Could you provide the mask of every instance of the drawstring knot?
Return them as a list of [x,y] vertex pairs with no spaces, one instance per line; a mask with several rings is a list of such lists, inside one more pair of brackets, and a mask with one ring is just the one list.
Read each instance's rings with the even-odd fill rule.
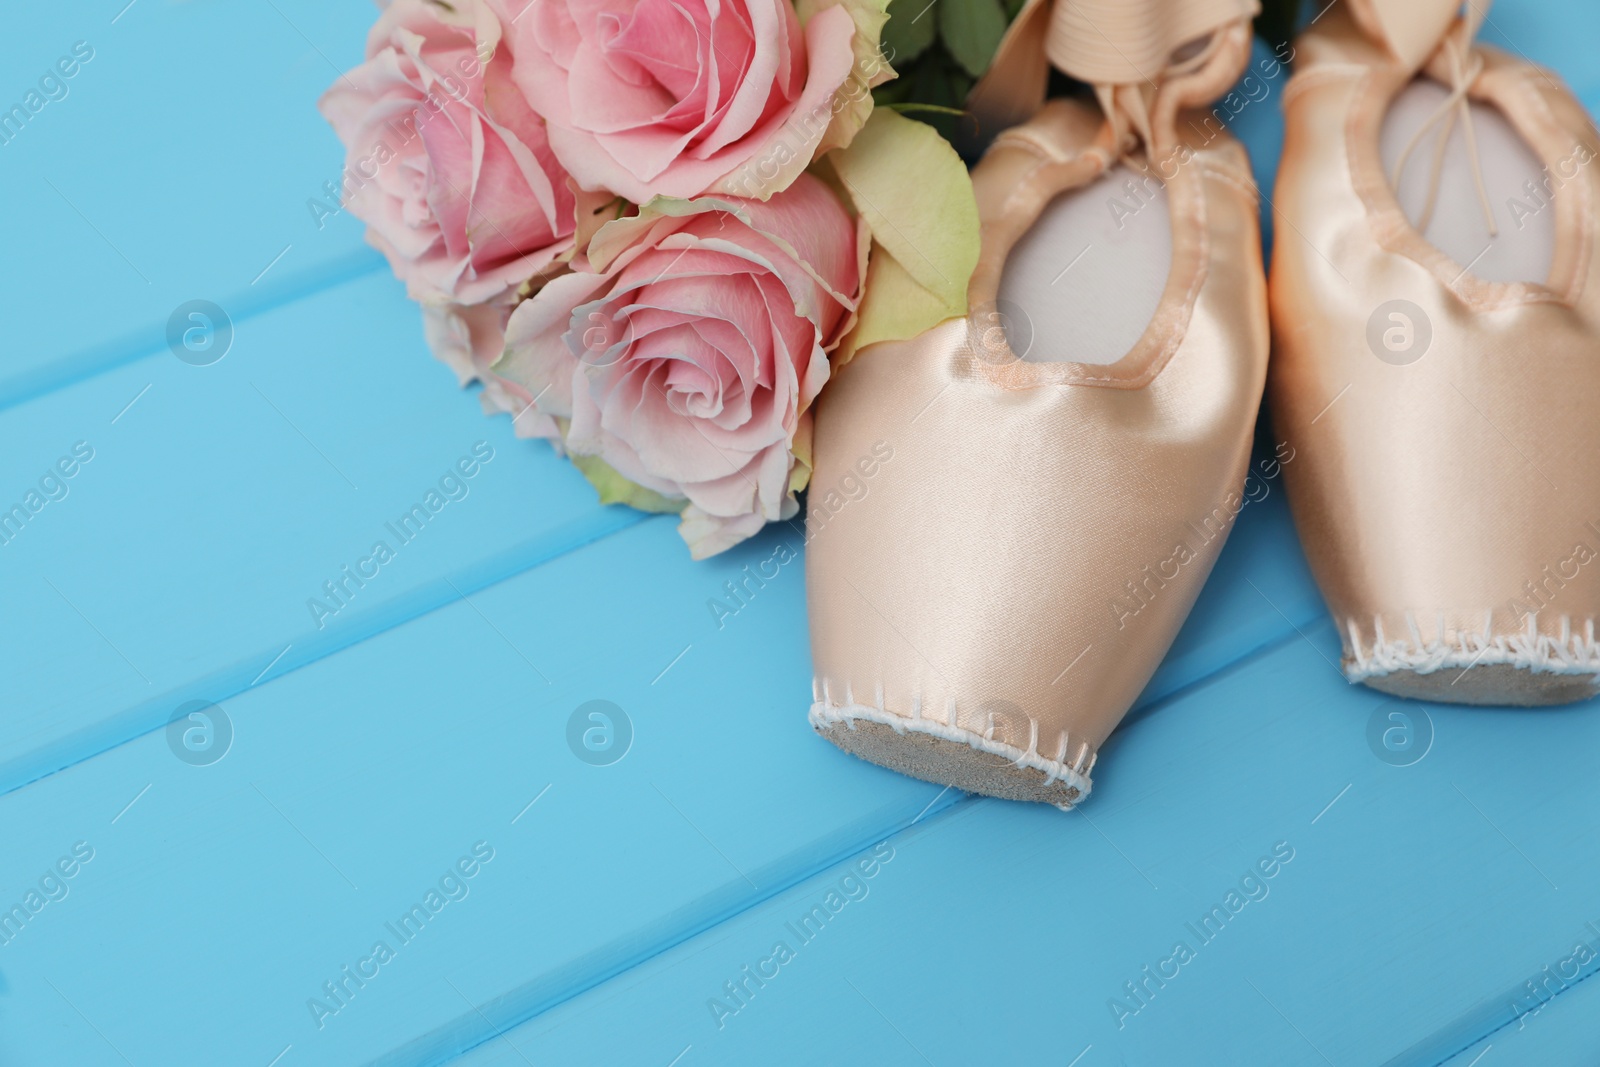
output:
[[1477,194],[1491,238],[1497,236],[1498,232],[1485,184],[1469,98],[1469,91],[1483,70],[1483,57],[1471,47],[1485,16],[1481,6],[1469,2],[1467,13],[1445,37],[1441,47],[1449,67],[1451,92],[1410,138],[1395,167],[1392,181],[1396,191],[1412,154],[1432,127],[1439,126],[1433,154],[1427,197],[1417,228],[1425,233],[1431,220],[1438,196],[1442,175],[1444,155],[1458,116],[1461,122]]
[[1135,150],[1140,142],[1150,151],[1154,151],[1153,138],[1148,106],[1141,86],[1134,84],[1095,84],[1093,88],[1097,99],[1111,127],[1113,143],[1118,154],[1124,156]]

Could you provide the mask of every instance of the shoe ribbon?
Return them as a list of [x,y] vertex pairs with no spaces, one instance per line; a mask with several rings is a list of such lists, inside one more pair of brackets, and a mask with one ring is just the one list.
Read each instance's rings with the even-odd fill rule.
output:
[[1472,43],[1486,15],[1488,0],[1473,0],[1467,4],[1467,13],[1447,32],[1439,49],[1449,73],[1451,92],[1409,139],[1396,164],[1392,178],[1393,185],[1398,190],[1406,165],[1429,131],[1437,127],[1426,203],[1416,225],[1418,230],[1425,232],[1431,220],[1439,192],[1445,152],[1456,121],[1459,116],[1469,156],[1476,190],[1490,236],[1497,236],[1497,228],[1484,181],[1480,155],[1468,93],[1484,67],[1483,56],[1472,48]]
[[[1174,112],[1179,107],[1208,103],[1233,83],[1247,58],[1249,21],[1259,9],[1258,0],[1028,0],[1006,34],[989,69],[968,98],[968,107],[984,138],[1031,117],[1044,101],[1050,66],[1091,86],[1109,121],[1120,152],[1125,152],[1138,142],[1154,148],[1159,114]],[[1227,30],[1238,30],[1234,40],[1225,40]]]

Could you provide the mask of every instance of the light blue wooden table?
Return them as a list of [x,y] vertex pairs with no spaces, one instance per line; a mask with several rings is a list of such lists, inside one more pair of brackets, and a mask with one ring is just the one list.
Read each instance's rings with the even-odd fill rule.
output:
[[[74,69],[0,142],[5,340],[0,358],[0,504],[44,500],[0,550],[0,1065],[703,1064],[1594,1064],[1599,1060],[1600,844],[1600,707],[1520,711],[1390,703],[1339,678],[1335,639],[1293,537],[1280,488],[1247,509],[1194,615],[1136,711],[1108,745],[1093,802],[1072,814],[963,796],[868,767],[810,736],[802,563],[792,564],[722,626],[705,606],[729,577],[800,534],[780,526],[715,562],[690,563],[670,521],[597,505],[585,482],[543,445],[518,441],[426,354],[417,313],[349,217],[315,218],[342,154],[312,105],[337,69],[358,63],[371,8],[297,0],[83,0],[15,6],[0,42],[0,104],[20,103],[63,56]],[[1509,0],[1493,7],[1487,37],[1558,69],[1591,108],[1600,107],[1600,9]],[[450,503],[330,619],[306,605],[465,456],[477,471]],[[234,333],[224,359],[203,367],[173,358],[168,319],[195,299],[224,308]],[[579,759],[568,720],[596,699],[621,708],[630,736],[615,762]],[[1236,119],[1268,191],[1280,127],[1277,85]],[[1379,759],[1368,734],[1396,710],[1428,745],[1417,762]],[[212,705],[210,736],[190,735],[166,723],[193,701]],[[1272,878],[1245,878],[1267,856]]]

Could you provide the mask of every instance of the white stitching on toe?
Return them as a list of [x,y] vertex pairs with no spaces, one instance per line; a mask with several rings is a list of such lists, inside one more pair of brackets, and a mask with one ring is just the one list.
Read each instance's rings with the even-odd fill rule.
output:
[[1569,616],[1562,616],[1559,636],[1541,635],[1537,629],[1537,613],[1529,613],[1524,631],[1500,635],[1491,632],[1492,611],[1486,613],[1482,631],[1459,630],[1450,641],[1441,616],[1439,631],[1431,641],[1424,639],[1409,611],[1406,616],[1412,639],[1387,640],[1381,617],[1374,617],[1374,639],[1370,648],[1364,648],[1355,618],[1346,619],[1350,652],[1344,670],[1349,681],[1358,682],[1400,671],[1428,674],[1444,669],[1501,664],[1539,673],[1600,676],[1600,642],[1596,642],[1594,618],[1585,619],[1582,635],[1574,633]]
[[1030,736],[1027,751],[1023,753],[1013,763],[1020,768],[1024,766],[1023,761],[1029,757],[1038,757],[1037,744],[1039,732],[1037,719],[1030,716]]

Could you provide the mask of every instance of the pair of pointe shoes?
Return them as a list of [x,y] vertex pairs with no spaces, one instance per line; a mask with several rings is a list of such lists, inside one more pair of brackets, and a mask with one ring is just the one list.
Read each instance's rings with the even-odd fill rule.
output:
[[[1260,255],[1256,191],[1244,151],[1203,108],[1232,85],[1249,57],[1251,0],[1030,0],[972,102],[981,119],[1026,120],[1000,134],[973,173],[984,247],[968,293],[972,312],[910,341],[867,348],[831,384],[817,413],[808,556],[816,731],[850,753],[919,778],[989,795],[1070,807],[1087,795],[1097,750],[1143,689],[1191,608],[1237,514],[1264,387],[1298,531],[1343,641],[1347,677],[1392,694],[1465,703],[1553,704],[1595,695],[1600,674],[1600,283],[1595,274],[1600,139],[1583,109],[1546,71],[1472,43],[1477,20],[1450,0],[1345,0],[1296,42],[1296,72],[1284,95],[1288,133],[1276,187],[1277,240],[1269,295]],[[1449,232],[1494,227],[1487,193],[1413,226],[1385,173],[1386,118],[1420,91],[1440,101],[1411,144],[1458,126],[1471,147],[1531,153],[1537,190],[1511,187],[1550,237],[1546,281],[1489,280]],[[1105,216],[1108,194],[1136,205],[1146,242],[1143,268],[1084,218]],[[1043,100],[1047,61],[1095,87],[1099,104]],[[1462,175],[1440,148],[1427,194],[1484,188],[1476,159]],[[1098,239],[1115,278],[1072,258]],[[1132,308],[1142,328],[1117,333]]]

